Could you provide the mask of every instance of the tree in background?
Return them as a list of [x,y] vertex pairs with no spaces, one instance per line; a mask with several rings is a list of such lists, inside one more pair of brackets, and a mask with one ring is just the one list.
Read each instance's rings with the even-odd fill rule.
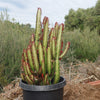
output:
[[98,0],[95,7],[95,13],[96,15],[100,15],[100,0]]
[[69,31],[73,31],[75,29],[80,29],[80,31],[83,31],[85,27],[86,28],[88,25],[90,27],[90,31],[94,31],[92,30],[97,29],[98,34],[100,35],[100,0],[98,0],[95,6],[95,7],[84,9],[79,8],[77,11],[76,11],[72,9],[70,9],[69,14],[65,16],[65,29]]

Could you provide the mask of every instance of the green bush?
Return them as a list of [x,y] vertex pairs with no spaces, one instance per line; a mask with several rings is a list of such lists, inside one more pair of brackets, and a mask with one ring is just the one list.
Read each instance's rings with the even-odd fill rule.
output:
[[96,30],[90,32],[89,28],[88,27],[82,32],[79,31],[81,30],[75,30],[72,32],[65,32],[64,34],[64,38],[65,42],[70,41],[71,43],[71,52],[73,52],[73,55],[78,59],[82,61],[85,61],[87,59],[91,61],[95,61],[96,58],[99,54],[100,56],[100,36],[98,35]]
[[[26,25],[27,26],[23,25],[25,26],[21,25],[18,24],[20,23],[12,23],[8,21],[0,21],[0,64],[1,66],[2,64],[3,68],[0,66],[0,72],[2,72],[2,74],[0,74],[0,82],[2,85],[6,85],[4,84],[8,83],[14,79],[18,76],[19,76],[20,72],[21,62],[20,60],[22,55],[23,49],[24,48],[28,45],[28,41],[30,37],[30,33],[31,35],[34,31],[34,29],[33,29]],[[4,79],[5,79],[5,81],[1,81]]]

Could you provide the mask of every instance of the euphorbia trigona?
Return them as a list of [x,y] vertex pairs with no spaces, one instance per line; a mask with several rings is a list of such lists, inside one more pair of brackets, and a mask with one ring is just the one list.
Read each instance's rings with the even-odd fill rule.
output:
[[60,68],[59,59],[61,59],[67,52],[69,48],[70,44],[70,42],[67,43],[64,51],[62,51],[63,46],[63,42],[62,35],[64,28],[64,24],[60,24],[60,26],[56,21],[54,28],[51,28],[49,31],[49,21],[48,17],[44,17],[43,22],[43,28],[41,25],[41,10],[39,7],[37,11],[36,21],[36,25],[35,34],[32,35],[28,46],[27,49],[25,49],[23,50],[22,59],[21,74],[22,80],[28,83],[28,84],[43,85],[50,84],[54,84],[59,82],[60,74]]

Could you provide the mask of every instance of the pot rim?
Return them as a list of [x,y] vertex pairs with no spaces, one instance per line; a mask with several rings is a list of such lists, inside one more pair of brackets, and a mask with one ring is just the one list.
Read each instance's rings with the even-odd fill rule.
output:
[[56,90],[62,88],[66,85],[66,82],[65,77],[64,79],[61,75],[60,79],[61,81],[59,83],[50,85],[31,85],[24,83],[21,79],[19,85],[23,90],[30,91],[51,91]]

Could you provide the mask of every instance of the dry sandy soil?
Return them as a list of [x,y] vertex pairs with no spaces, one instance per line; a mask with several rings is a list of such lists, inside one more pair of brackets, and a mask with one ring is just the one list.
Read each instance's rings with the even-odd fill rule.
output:
[[[100,100],[100,85],[98,88],[94,86],[88,85],[90,84],[85,84],[79,83],[77,84],[73,83],[69,83],[65,86],[64,91],[64,99],[62,100]],[[0,100],[23,100],[22,97],[22,91],[20,87],[19,89],[18,81],[15,85],[14,87],[13,84],[11,84],[7,86],[4,88],[5,92],[6,93],[2,93],[0,96]]]
[[[63,67],[61,67],[61,74],[65,77],[67,81],[67,85],[64,88],[64,97],[63,95],[64,99],[62,100],[100,100],[100,85],[96,86],[93,86],[87,83],[87,82],[91,81],[100,80],[100,64],[94,63],[96,64],[91,63],[87,63],[85,64],[81,63],[81,64],[72,65],[71,63],[70,67],[64,67],[64,64],[62,65]],[[0,100],[23,100],[22,95],[22,91],[20,87],[19,86],[19,79],[17,79],[14,81],[3,89],[4,91],[4,93],[1,93],[0,96]]]
[[97,88],[93,86],[91,86],[87,84],[69,84],[65,86],[64,93],[64,99],[62,100],[100,100],[100,86]]

